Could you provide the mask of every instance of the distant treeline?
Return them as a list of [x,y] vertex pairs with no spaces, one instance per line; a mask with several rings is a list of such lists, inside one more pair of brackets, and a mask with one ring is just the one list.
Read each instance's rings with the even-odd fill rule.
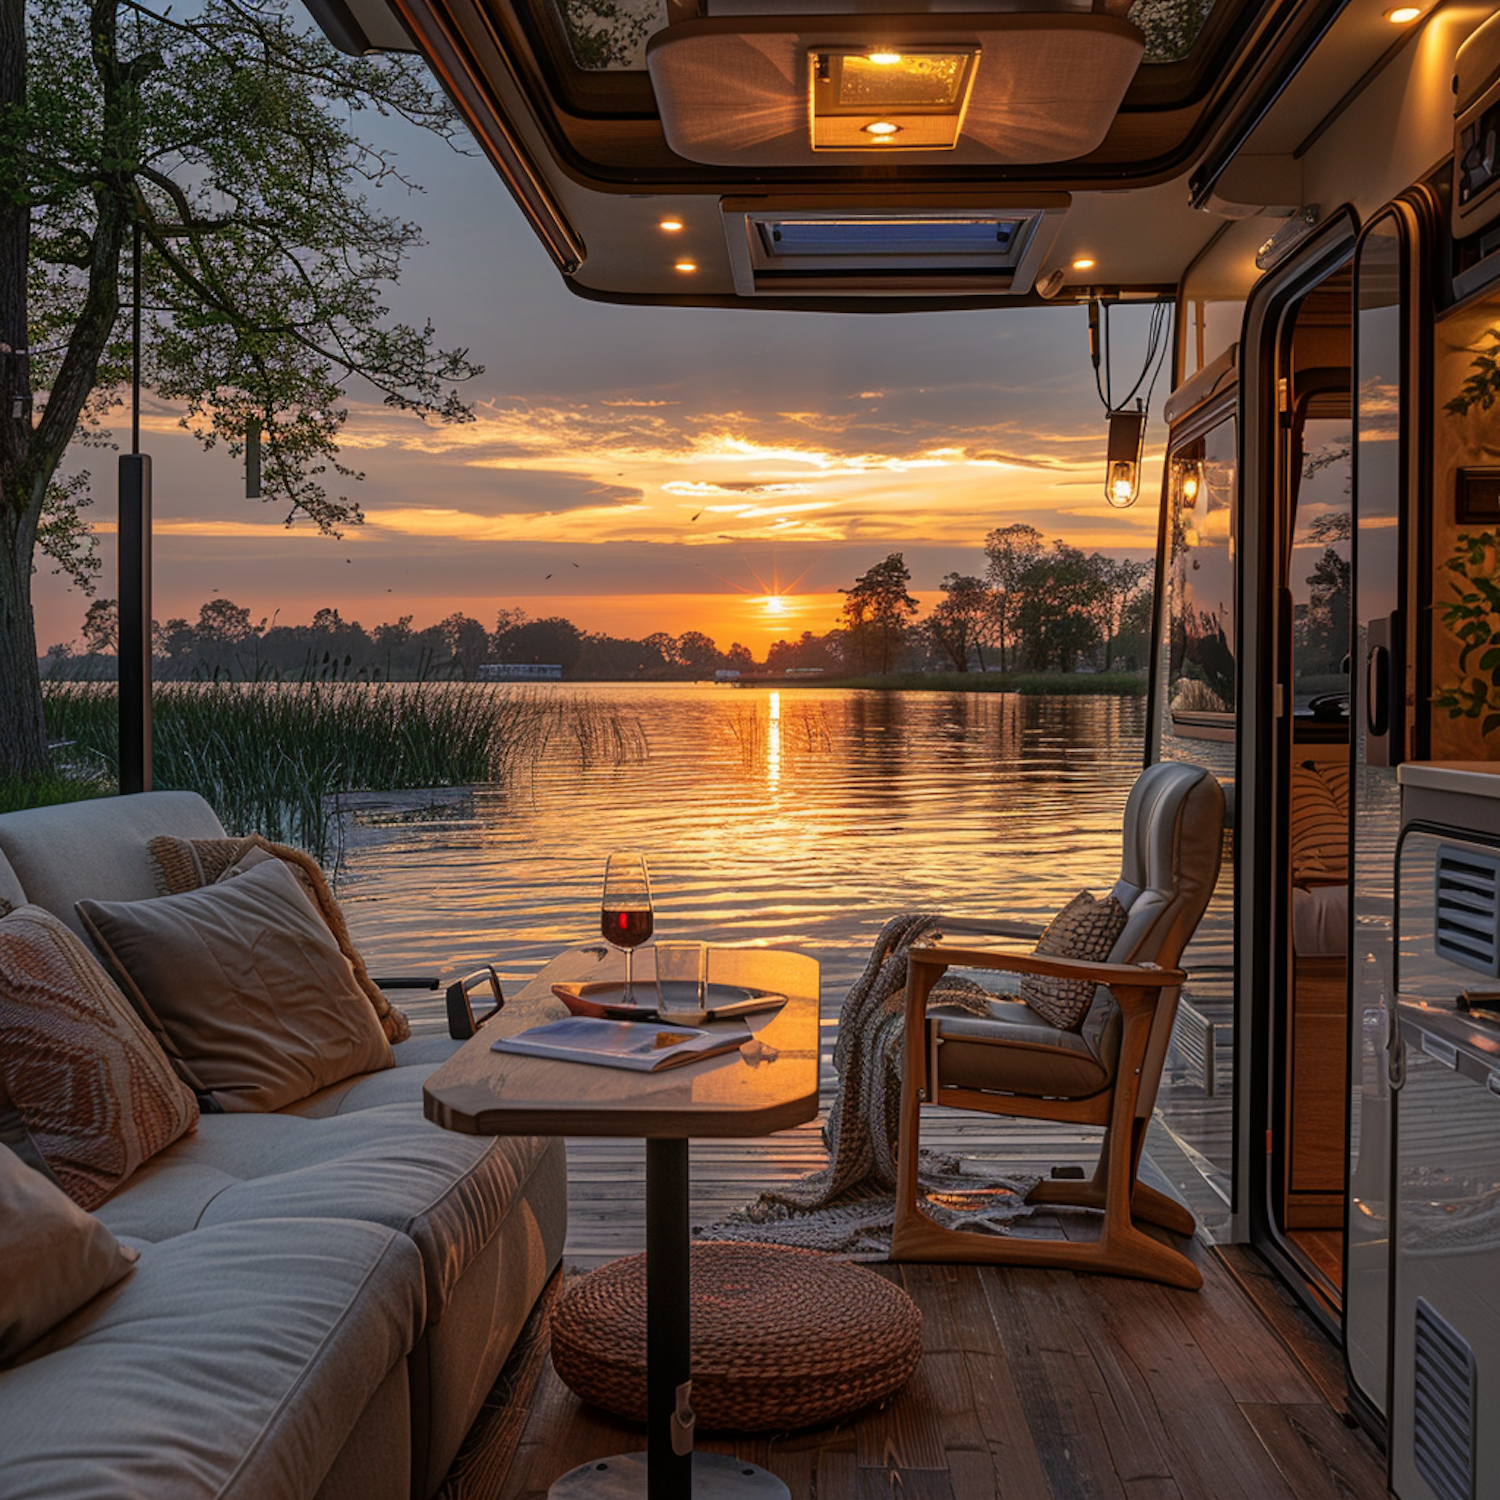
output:
[[[558,664],[565,679],[602,681],[701,679],[721,670],[782,672],[816,667],[831,676],[996,669],[1036,672],[1087,670],[1142,671],[1149,658],[1151,604],[1146,565],[1086,553],[1057,539],[1048,545],[1034,528],[1018,524],[991,532],[985,543],[987,565],[984,577],[951,573],[942,580],[943,597],[920,622],[902,553],[893,553],[845,588],[841,624],[830,632],[774,642],[762,663],[738,641],[724,650],[700,630],[627,639],[583,630],[564,617],[530,618],[520,609],[501,610],[492,628],[460,611],[425,629],[415,629],[410,615],[368,629],[331,608],[320,609],[307,626],[253,620],[249,610],[221,597],[203,603],[195,623],[181,617],[152,625],[155,672],[161,680],[475,680],[484,663]],[[115,600],[98,599],[86,611],[81,650],[73,642],[49,646],[43,669],[52,678],[98,679],[117,675],[118,618]]]

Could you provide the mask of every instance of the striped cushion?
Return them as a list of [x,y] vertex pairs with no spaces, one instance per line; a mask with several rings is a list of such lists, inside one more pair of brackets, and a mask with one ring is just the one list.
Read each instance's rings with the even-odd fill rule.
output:
[[197,1124],[196,1097],[177,1077],[164,1053],[91,953],[61,921],[37,906],[22,906],[0,920],[0,1066],[7,1091],[35,1147],[62,1188],[85,1210],[98,1206],[142,1163]]
[[1349,770],[1347,762],[1308,760],[1293,764],[1290,788],[1290,825],[1289,836],[1293,884],[1304,886],[1348,881],[1349,820]]
[[[1107,958],[1126,924],[1127,912],[1113,893],[1097,902],[1088,891],[1081,891],[1056,915],[1033,949],[1037,955],[1101,962]],[[1058,1029],[1079,1031],[1093,1001],[1096,985],[1092,980],[1026,976],[1019,986],[1020,997],[1035,1012]]]

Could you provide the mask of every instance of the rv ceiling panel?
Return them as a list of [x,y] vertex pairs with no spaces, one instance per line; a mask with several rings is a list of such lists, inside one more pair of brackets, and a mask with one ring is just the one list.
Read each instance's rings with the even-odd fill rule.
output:
[[650,40],[648,63],[667,144],[677,155],[701,164],[746,168],[869,166],[874,148],[813,149],[810,96],[818,56],[940,48],[945,45],[978,51],[961,130],[953,147],[903,147],[900,133],[888,137],[891,164],[1000,165],[1065,161],[1088,154],[1104,140],[1139,64],[1145,43],[1139,30],[1112,15],[1051,15],[740,17],[686,21],[669,27]]

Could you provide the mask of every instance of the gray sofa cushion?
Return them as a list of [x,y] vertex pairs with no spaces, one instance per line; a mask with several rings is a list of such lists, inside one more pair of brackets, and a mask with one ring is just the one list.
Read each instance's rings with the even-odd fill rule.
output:
[[364,1223],[302,1220],[229,1225],[144,1248],[136,1273],[65,1321],[15,1365],[0,1371],[0,1491],[10,1500],[118,1500],[127,1495],[154,1500],[302,1500],[315,1493],[366,1407],[416,1343],[423,1321],[423,1283],[416,1249],[403,1236]]
[[73,904],[84,895],[99,900],[136,900],[159,895],[157,868],[147,852],[147,840],[167,830],[192,839],[224,837],[223,827],[206,801],[190,792],[151,792],[22,810],[0,816],[0,853],[8,861],[28,900],[55,913],[81,937],[87,937]]
[[339,1082],[285,1108],[280,1112],[311,1118],[329,1116],[392,1103],[422,1104],[422,1085],[428,1076],[462,1046],[462,1042],[441,1034],[416,1036],[393,1046],[394,1067]]
[[418,1105],[393,1104],[328,1118],[308,1119],[283,1114],[204,1116],[197,1133],[137,1172],[128,1189],[102,1206],[98,1215],[115,1233],[158,1241],[205,1226],[270,1218],[352,1218],[383,1225],[408,1235],[420,1249],[426,1273],[429,1322],[440,1321],[452,1287],[501,1226],[519,1187],[546,1150],[547,1142],[532,1138],[477,1139],[441,1130],[423,1119]]

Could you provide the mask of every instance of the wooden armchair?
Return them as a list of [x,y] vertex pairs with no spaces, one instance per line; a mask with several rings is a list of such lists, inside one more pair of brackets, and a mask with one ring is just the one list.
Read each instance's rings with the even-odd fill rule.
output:
[[[1105,963],[1091,963],[1006,950],[960,938],[955,924],[940,941],[910,950],[905,1006],[905,1046],[893,1260],[1022,1264],[1123,1274],[1195,1289],[1202,1275],[1187,1257],[1139,1227],[1143,1223],[1190,1235],[1195,1220],[1182,1204],[1136,1181],[1140,1155],[1171,1033],[1183,972],[1176,966],[1211,897],[1219,871],[1224,813],[1224,795],[1215,777],[1198,767],[1173,762],[1149,766],[1132,789],[1125,811],[1122,874],[1113,891],[1127,912],[1127,923]],[[921,1107],[935,1104],[999,1114],[1104,1126],[1106,1133],[1092,1181],[1043,1180],[1029,1201],[1102,1210],[1101,1234],[1092,1242],[1006,1237],[941,1228],[921,1212],[917,1165]],[[996,998],[983,1016],[927,1002],[936,982],[949,967],[1093,980],[1099,988],[1082,1033],[1058,1030],[1021,1002]],[[1019,936],[1016,927],[996,924],[985,931]],[[983,924],[961,924],[969,933]]]

